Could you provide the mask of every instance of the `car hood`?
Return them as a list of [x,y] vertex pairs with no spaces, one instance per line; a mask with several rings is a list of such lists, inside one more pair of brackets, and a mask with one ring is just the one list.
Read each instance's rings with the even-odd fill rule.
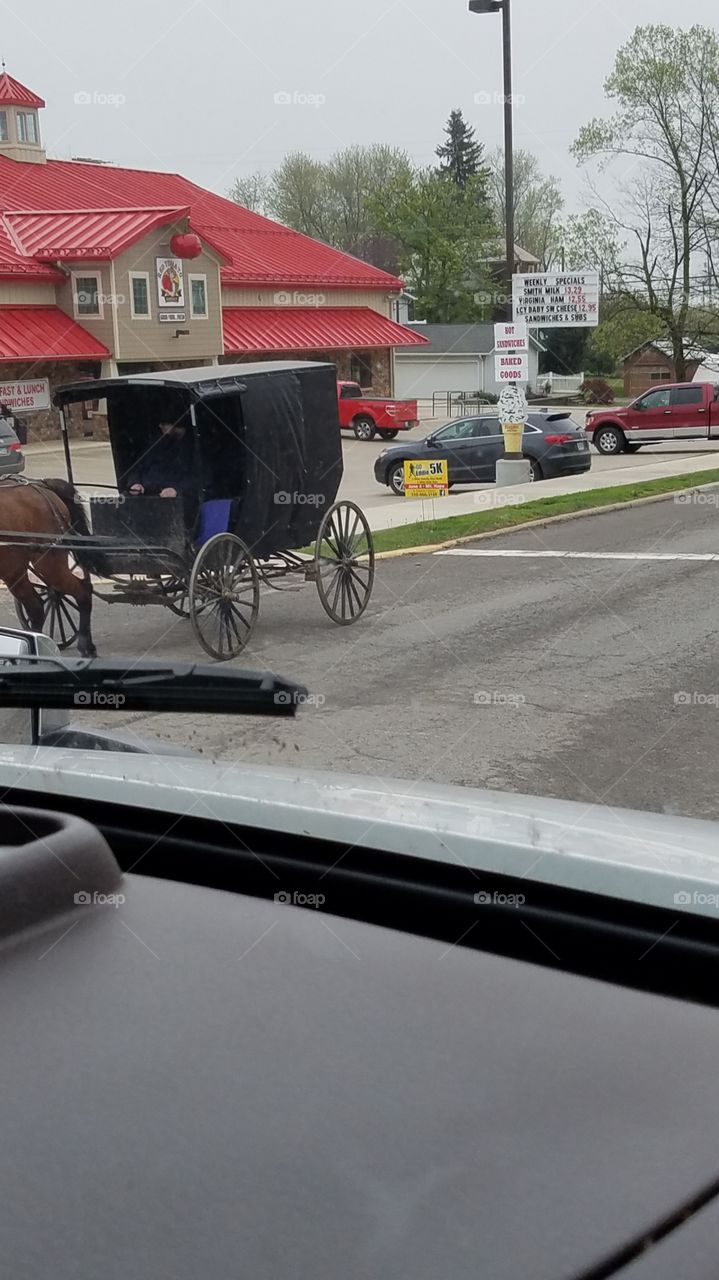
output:
[[179,756],[166,758],[27,747],[0,747],[0,784],[4,793],[13,789],[56,798],[56,809],[62,810],[64,797],[159,809],[166,812],[335,841],[535,880],[540,882],[717,918],[719,899],[719,823],[477,789],[326,772],[191,761]]
[[386,457],[387,455],[396,453],[398,455],[407,456],[411,453],[420,453],[427,450],[427,438],[420,440],[414,440],[404,443],[391,444],[382,450],[379,456]]

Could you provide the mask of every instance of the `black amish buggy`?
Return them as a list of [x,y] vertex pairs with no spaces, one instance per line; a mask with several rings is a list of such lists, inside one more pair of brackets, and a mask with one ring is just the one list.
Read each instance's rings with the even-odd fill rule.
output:
[[[103,581],[94,588],[99,598],[135,604],[156,603],[190,619],[198,642],[210,656],[223,661],[238,655],[249,641],[258,614],[261,585],[280,589],[288,578],[315,582],[325,612],[340,626],[356,622],[368,604],[374,580],[374,550],[368,522],[356,504],[336,500],[343,469],[334,365],[324,363],[280,361],[150,372],[92,382],[92,398],[105,400],[116,483],[104,497],[95,485],[88,501],[91,536],[66,535],[61,539],[82,569]],[[73,642],[77,631],[72,599],[44,587],[46,627],[63,649]],[[88,382],[59,387],[53,401],[60,409],[68,480],[74,485],[67,406],[88,399]],[[178,496],[161,496],[163,458],[172,460],[166,483]],[[132,491],[148,470],[159,483]],[[161,429],[174,437],[171,451],[163,447]]]

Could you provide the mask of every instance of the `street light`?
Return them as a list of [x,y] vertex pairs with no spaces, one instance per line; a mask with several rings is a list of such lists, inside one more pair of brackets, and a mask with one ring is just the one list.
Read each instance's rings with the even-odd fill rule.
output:
[[478,14],[491,14],[501,11],[503,17],[504,128],[505,170],[505,196],[506,216],[505,220],[506,242],[506,277],[507,299],[505,311],[507,320],[512,321],[512,278],[514,270],[514,207],[512,82],[510,7],[511,0],[469,0],[469,11]]

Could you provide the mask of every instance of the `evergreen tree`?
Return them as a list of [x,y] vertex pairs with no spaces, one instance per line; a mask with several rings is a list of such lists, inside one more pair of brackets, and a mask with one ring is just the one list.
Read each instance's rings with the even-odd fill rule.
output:
[[464,119],[461,109],[456,109],[451,112],[445,129],[446,141],[436,148],[436,154],[440,161],[439,172],[449,176],[458,187],[465,189],[470,178],[483,174],[482,164],[484,147],[475,137],[475,130]]

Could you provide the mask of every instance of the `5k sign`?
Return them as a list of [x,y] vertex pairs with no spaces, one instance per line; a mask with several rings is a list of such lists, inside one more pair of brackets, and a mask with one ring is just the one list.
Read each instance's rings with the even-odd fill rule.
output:
[[529,351],[527,326],[524,321],[512,323],[500,323],[495,325],[495,381],[501,384],[529,383]]

